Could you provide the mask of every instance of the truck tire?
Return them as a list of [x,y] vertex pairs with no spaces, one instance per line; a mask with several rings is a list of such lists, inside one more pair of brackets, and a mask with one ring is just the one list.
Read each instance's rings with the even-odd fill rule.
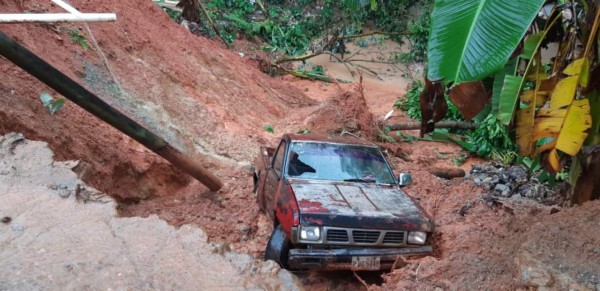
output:
[[264,258],[265,256],[265,260],[272,260],[278,263],[283,269],[288,269],[288,255],[290,243],[283,230],[281,226],[282,225],[278,225],[273,231],[266,248]]

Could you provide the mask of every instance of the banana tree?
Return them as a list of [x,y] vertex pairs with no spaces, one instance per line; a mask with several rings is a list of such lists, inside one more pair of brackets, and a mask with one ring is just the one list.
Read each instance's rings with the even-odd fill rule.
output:
[[[491,0],[437,0],[432,15],[432,22],[428,47],[428,71],[427,78],[434,84],[441,83],[450,88],[450,99],[464,115],[467,120],[471,119],[489,103],[489,97],[480,81],[498,71],[503,67],[525,34],[544,0],[517,1]],[[433,128],[425,126],[437,120],[422,120],[425,133]],[[423,116],[430,116],[435,114],[424,112]],[[436,104],[446,101],[435,99]]]
[[[479,82],[484,79],[493,79],[491,114],[507,126],[516,128],[516,136],[520,154],[524,156],[541,156],[546,169],[552,173],[560,172],[567,157],[578,155],[587,137],[587,144],[600,142],[600,96],[597,84],[600,80],[600,70],[597,64],[600,57],[595,49],[600,15],[594,2],[573,1],[555,6],[542,25],[532,23],[543,4],[544,0],[520,1],[461,0],[456,1],[438,0],[435,4],[430,35],[428,79],[448,87],[452,98],[454,92],[462,92],[450,100],[467,116],[482,108],[482,90],[465,90],[461,87],[483,87]],[[542,46],[550,40],[552,32],[558,28],[565,32],[553,61],[549,63],[542,56]],[[577,40],[582,40],[586,50],[578,51]],[[424,129],[431,130],[430,120]],[[578,172],[571,181],[574,186]]]

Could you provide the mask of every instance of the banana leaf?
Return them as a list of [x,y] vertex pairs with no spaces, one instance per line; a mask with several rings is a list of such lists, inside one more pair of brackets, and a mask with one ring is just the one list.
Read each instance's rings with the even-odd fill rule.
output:
[[520,91],[525,77],[519,76],[515,76],[507,75],[504,80],[504,84],[503,84],[499,99],[498,118],[503,124],[507,125],[511,122]]
[[[559,130],[556,141],[540,147],[540,152],[550,148],[546,161],[546,167],[550,172],[554,174],[561,170],[560,159],[558,154],[558,150],[571,156],[575,156],[582,146],[587,136],[587,132],[591,126],[591,121],[589,100],[585,99],[573,101],[568,110],[562,109],[557,109],[560,111],[566,111],[566,113],[563,121],[555,119],[554,129],[558,126]],[[560,122],[562,126],[557,125]]]
[[600,144],[600,91],[593,91],[587,95],[590,102],[590,107],[592,119],[592,126],[588,137],[585,142],[586,145]]
[[480,80],[492,74],[502,68],[519,43],[544,2],[543,0],[516,1],[494,0],[436,0],[432,16],[432,24],[428,46],[428,55],[429,63],[428,78],[433,81],[443,80],[446,84]]
[[548,96],[547,92],[541,92],[540,88],[542,84],[542,80],[548,78],[541,64],[541,54],[537,53],[535,59],[535,64],[530,75],[535,82],[535,86],[533,90],[526,91],[521,94],[520,99],[521,103],[525,105],[525,108],[518,108],[516,116],[516,141],[519,147],[520,154],[523,156],[527,156],[531,154],[535,147],[535,142],[532,137],[533,135],[533,128],[535,120],[535,115],[537,107],[544,105]]
[[497,116],[499,111],[499,104],[500,96],[503,86],[504,80],[507,75],[516,75],[518,61],[517,57],[510,59],[502,70],[496,74],[494,80],[493,84],[492,97],[492,103],[491,101],[492,106],[491,113]]

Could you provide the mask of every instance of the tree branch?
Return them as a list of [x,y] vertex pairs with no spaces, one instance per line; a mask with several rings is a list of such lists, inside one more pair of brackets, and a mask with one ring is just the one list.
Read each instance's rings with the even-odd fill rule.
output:
[[208,20],[211,26],[215,32],[220,38],[226,46],[230,46],[228,44],[221,34],[219,30],[210,16],[207,10],[200,0],[195,0],[203,12],[203,13]]
[[414,33],[405,32],[401,32],[397,33],[381,31],[375,31],[371,32],[362,34],[343,36],[341,36],[337,39],[342,40],[351,39],[380,34],[383,35],[410,35]]

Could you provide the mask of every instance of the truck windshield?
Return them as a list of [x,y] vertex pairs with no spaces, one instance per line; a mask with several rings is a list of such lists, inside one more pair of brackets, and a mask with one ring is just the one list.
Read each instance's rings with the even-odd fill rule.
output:
[[293,142],[290,146],[287,163],[287,176],[291,178],[312,179],[321,180],[362,182],[384,184],[395,184],[396,181],[383,156],[379,149],[365,146],[311,142]]

